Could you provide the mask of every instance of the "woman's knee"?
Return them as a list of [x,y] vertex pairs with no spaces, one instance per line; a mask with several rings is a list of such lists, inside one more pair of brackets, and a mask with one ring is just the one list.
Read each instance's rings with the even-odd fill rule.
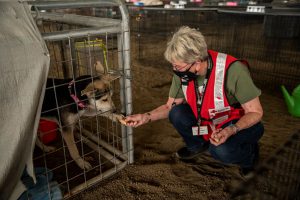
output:
[[183,111],[183,109],[181,105],[175,105],[177,106],[173,106],[169,113],[169,121],[174,125],[180,123],[180,117]]
[[258,134],[258,139],[260,139],[264,133],[264,126],[260,121],[257,125],[256,123],[256,128],[255,132]]
[[191,109],[188,104],[178,104],[180,105],[173,106],[169,113],[169,121],[173,124],[181,124],[183,125],[194,124],[196,120],[193,114]]

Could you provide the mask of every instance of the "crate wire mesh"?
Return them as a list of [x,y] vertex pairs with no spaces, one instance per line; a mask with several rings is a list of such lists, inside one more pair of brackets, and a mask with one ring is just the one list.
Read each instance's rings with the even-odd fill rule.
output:
[[[130,72],[130,55],[128,17],[127,11],[123,3],[117,0],[108,0],[106,1],[86,1],[32,2],[34,9],[33,13],[45,41],[48,47],[51,59],[49,77],[52,82],[46,89],[54,91],[53,98],[56,102],[57,107],[51,110],[43,111],[42,116],[54,111],[58,113],[58,139],[51,144],[57,149],[47,152],[36,149],[34,155],[35,166],[44,167],[48,170],[45,174],[48,178],[49,173],[54,174],[54,178],[63,190],[65,199],[81,191],[114,174],[133,161],[132,129],[111,120],[114,115],[110,112],[99,112],[83,117],[78,114],[78,123],[63,126],[60,113],[62,109],[75,104],[69,105],[63,105],[58,101],[59,97],[56,93],[61,88],[68,88],[71,81],[85,75],[91,75],[73,84],[75,88],[82,81],[94,82],[96,77],[108,75],[120,78],[111,82],[110,88],[114,91],[112,98],[118,113],[131,114],[132,110]],[[59,133],[69,127],[74,127],[75,142],[81,157],[91,164],[91,168],[80,168],[70,156],[66,143]],[[109,10],[118,10],[119,16],[102,16]],[[102,65],[103,69],[100,74],[97,66]],[[65,80],[56,82],[55,79]],[[114,20],[113,17],[120,17]]]
[[273,154],[264,162],[259,166],[254,175],[241,184],[234,190],[230,199],[241,200],[248,200],[252,199],[265,200],[295,200],[299,199],[300,187],[300,130],[298,130]]
[[[137,51],[136,56],[140,61],[152,66],[168,66],[163,56],[167,41],[178,28],[182,26],[189,26],[197,29],[203,33],[208,44],[208,48],[227,53],[239,58],[246,59],[250,64],[250,69],[255,82],[269,89],[275,89],[279,90],[279,85],[284,85],[291,89],[296,87],[300,81],[300,53],[299,48],[300,18],[299,14],[292,13],[287,16],[281,16],[275,12],[263,14],[241,14],[216,8],[197,8],[173,9],[142,7],[144,8],[129,7],[129,11],[131,16],[131,32],[134,38]],[[157,41],[154,44],[153,40]]]
[[[100,52],[101,56],[100,57],[103,62],[102,62],[104,65],[104,72],[108,72],[107,54],[107,50],[106,46],[101,39],[96,38],[95,40],[91,41],[76,42],[75,45],[76,57],[77,55],[78,61],[78,68],[80,69],[86,66],[86,62],[83,62],[89,57],[87,56],[83,56],[83,59],[81,55],[81,54],[85,54],[89,53],[90,50]],[[79,74],[82,74],[80,71]],[[96,58],[97,60],[97,57]]]
[[[299,41],[300,19],[299,15],[280,16],[275,13],[269,15],[265,14],[238,14],[232,13],[216,8],[190,8],[173,10],[169,9],[149,7],[137,8],[133,6],[128,8],[131,16],[131,32],[135,43],[133,47],[136,51],[135,58],[146,66],[157,67],[170,66],[163,57],[167,41],[178,28],[185,25],[197,29],[203,33],[207,42],[209,48],[224,52],[249,61],[251,73],[255,82],[261,88],[270,89],[280,95],[279,89],[281,84],[285,85],[292,89],[296,87],[300,81],[300,60]],[[265,166],[262,166],[253,179],[241,184],[230,199],[275,199],[279,200],[284,199],[299,199],[300,184],[299,153],[300,153],[299,132],[279,151],[269,159]],[[285,28],[281,27],[288,27],[291,32],[287,32]],[[287,23],[290,19],[291,23]]]

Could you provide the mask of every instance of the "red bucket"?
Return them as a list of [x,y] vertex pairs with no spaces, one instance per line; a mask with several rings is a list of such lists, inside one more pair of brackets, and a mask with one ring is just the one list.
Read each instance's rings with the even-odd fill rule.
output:
[[57,135],[57,124],[56,122],[43,119],[41,119],[39,123],[38,134],[39,132],[38,136],[43,143],[46,144],[47,144],[54,141],[56,139]]

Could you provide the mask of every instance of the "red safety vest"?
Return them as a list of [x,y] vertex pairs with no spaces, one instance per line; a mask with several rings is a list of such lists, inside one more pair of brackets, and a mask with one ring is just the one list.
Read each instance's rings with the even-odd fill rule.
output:
[[[226,123],[235,119],[239,119],[244,115],[244,111],[241,107],[239,108],[235,108],[229,105],[225,92],[225,83],[226,73],[232,63],[238,60],[232,56],[210,50],[207,51],[212,59],[212,67],[211,72],[206,85],[204,95],[202,99],[200,114],[201,118],[201,126],[207,126],[208,130],[208,134],[203,135],[205,140],[209,140],[213,128],[219,128]],[[197,97],[195,89],[195,81],[184,82],[184,80],[181,80],[182,89],[188,104],[189,104],[196,118],[198,119],[197,101]],[[248,62],[239,60],[248,66]]]

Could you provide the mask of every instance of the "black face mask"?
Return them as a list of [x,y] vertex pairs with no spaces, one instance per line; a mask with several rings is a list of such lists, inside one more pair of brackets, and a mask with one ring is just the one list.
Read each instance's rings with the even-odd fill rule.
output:
[[191,65],[191,67],[185,71],[182,72],[174,70],[173,71],[177,76],[185,80],[186,81],[195,80],[198,76],[198,75],[194,73],[189,71],[190,69],[193,65]]

